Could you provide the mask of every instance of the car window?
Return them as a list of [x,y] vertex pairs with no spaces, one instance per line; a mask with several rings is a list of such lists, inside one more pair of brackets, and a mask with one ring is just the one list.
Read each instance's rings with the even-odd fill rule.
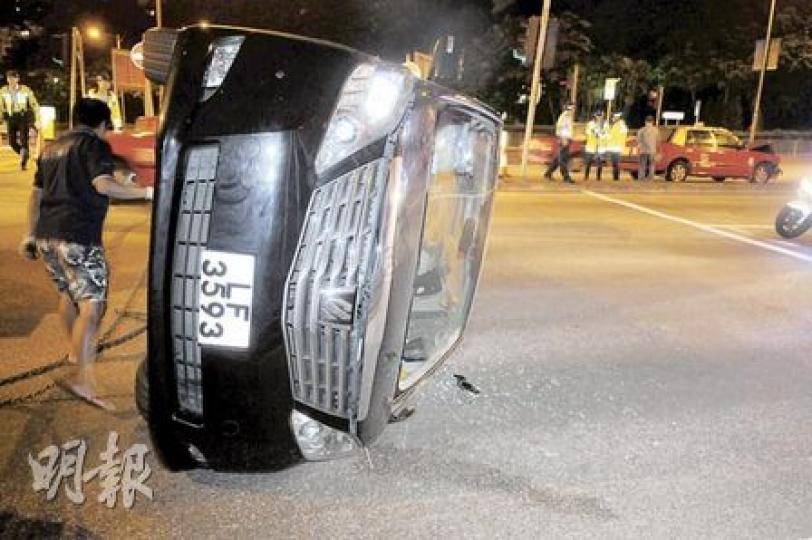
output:
[[688,132],[686,139],[686,145],[697,146],[710,147],[714,146],[714,141],[712,133],[710,131],[698,130],[693,130]]
[[740,140],[736,136],[731,133],[723,131],[716,131],[715,134],[716,140],[719,147],[730,148],[740,148]]
[[675,133],[676,129],[669,127],[662,127],[662,125],[659,129],[659,138],[661,142],[667,142],[671,140]]

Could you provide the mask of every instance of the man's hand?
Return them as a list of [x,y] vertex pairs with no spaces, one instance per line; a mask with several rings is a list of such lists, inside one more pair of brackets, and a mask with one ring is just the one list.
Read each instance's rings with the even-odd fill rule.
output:
[[29,260],[35,260],[39,257],[38,253],[35,240],[33,236],[25,236],[18,247],[18,251],[21,256]]

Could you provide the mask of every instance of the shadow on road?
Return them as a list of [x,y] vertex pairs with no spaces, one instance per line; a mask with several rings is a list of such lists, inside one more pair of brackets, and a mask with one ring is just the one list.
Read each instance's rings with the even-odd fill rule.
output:
[[[15,261],[15,264],[5,264],[0,267],[0,294],[3,304],[3,308],[0,312],[0,338],[19,337],[26,337],[34,330],[45,315],[56,311],[57,295],[44,276],[45,272],[43,265],[39,261],[31,262],[21,261],[19,256],[16,252],[8,250],[0,250],[0,260],[7,261]],[[31,279],[34,274],[42,274],[42,279]]]

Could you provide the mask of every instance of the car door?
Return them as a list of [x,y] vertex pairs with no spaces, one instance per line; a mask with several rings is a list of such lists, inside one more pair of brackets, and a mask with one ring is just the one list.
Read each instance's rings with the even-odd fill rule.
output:
[[717,159],[716,144],[713,134],[710,130],[704,129],[693,129],[688,131],[685,144],[686,154],[690,164],[692,174],[701,175],[711,175],[714,168],[714,160]]
[[743,146],[740,140],[733,134],[726,130],[717,130],[714,134],[716,140],[717,150],[717,155],[719,164],[713,176],[736,177],[749,176],[749,171],[751,167],[748,163],[748,159],[747,152],[743,151]]

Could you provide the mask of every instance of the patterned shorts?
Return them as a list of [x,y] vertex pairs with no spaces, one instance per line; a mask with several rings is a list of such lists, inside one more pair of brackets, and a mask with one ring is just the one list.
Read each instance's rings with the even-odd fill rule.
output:
[[37,248],[42,257],[50,276],[60,293],[66,292],[75,304],[81,301],[105,302],[107,297],[108,279],[108,268],[102,246],[88,246],[60,240],[37,240]]

